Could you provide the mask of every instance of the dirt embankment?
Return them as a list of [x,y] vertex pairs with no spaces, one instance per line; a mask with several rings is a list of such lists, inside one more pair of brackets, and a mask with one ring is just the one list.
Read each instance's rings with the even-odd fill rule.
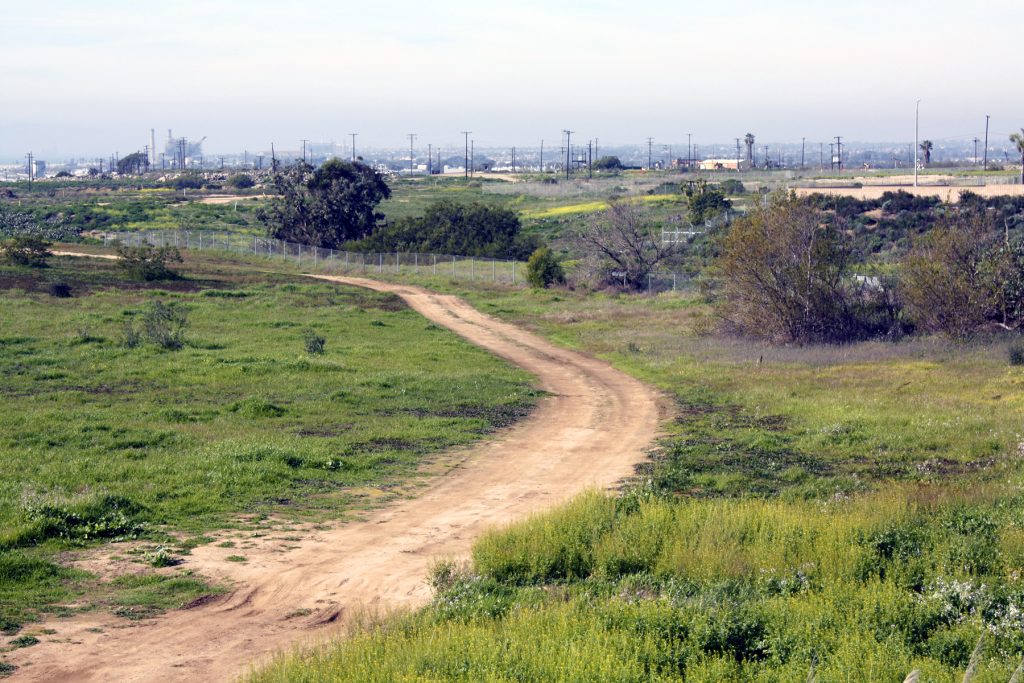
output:
[[211,544],[195,549],[184,566],[215,580],[230,581],[235,588],[230,594],[150,620],[130,623],[109,615],[85,615],[42,625],[57,631],[38,645],[11,653],[9,660],[19,666],[13,681],[222,681],[231,679],[283,648],[331,636],[348,615],[362,608],[381,610],[422,606],[431,598],[425,580],[430,564],[438,558],[465,558],[475,537],[490,526],[505,524],[559,503],[589,487],[607,487],[630,475],[655,438],[662,415],[659,396],[650,388],[605,363],[553,345],[517,327],[484,315],[456,297],[438,295],[418,288],[355,278],[320,276],[325,280],[396,293],[423,316],[536,375],[538,386],[549,393],[532,414],[491,441],[449,455],[450,468],[416,497],[370,514],[366,520],[286,538],[257,538],[244,552],[248,563],[228,562],[225,558],[240,551]]

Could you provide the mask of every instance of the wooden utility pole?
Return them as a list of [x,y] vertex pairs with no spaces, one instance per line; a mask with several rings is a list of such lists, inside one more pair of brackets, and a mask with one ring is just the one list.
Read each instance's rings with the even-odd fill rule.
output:
[[410,177],[414,171],[414,142],[417,136],[416,134],[411,133],[407,134],[410,144]]
[[569,179],[571,166],[571,135],[574,131],[566,129],[562,131],[566,134],[566,158],[565,175],[566,179]]
[[988,170],[987,159],[988,151],[989,131],[989,127],[990,115],[986,115],[985,135],[984,146],[983,155],[984,153],[984,159],[983,170]]
[[462,131],[462,133],[465,137],[465,165],[464,176],[467,180],[469,176],[469,139],[468,137],[471,131]]

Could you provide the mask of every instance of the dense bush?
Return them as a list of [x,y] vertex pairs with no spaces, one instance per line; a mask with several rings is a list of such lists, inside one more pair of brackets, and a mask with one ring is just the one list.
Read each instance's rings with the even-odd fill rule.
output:
[[534,251],[527,264],[527,280],[534,288],[546,288],[554,284],[560,284],[565,282],[565,276],[563,268],[555,255],[549,248],[541,247]]
[[252,188],[255,184],[255,182],[251,176],[243,173],[239,173],[232,176],[228,179],[228,183],[237,189],[245,189]]
[[174,279],[178,277],[177,273],[169,267],[169,263],[181,263],[183,259],[177,248],[170,246],[157,247],[149,245],[132,246],[121,244],[117,244],[116,251],[119,258],[117,264],[127,275],[135,279],[147,281]]
[[367,165],[333,159],[316,168],[301,162],[274,174],[275,198],[268,210],[259,212],[259,218],[267,223],[269,236],[279,239],[325,248],[337,248],[347,241],[361,239],[371,234],[384,217],[376,211],[378,203],[390,197],[391,191],[381,174]]
[[51,254],[48,243],[40,237],[33,235],[19,235],[4,242],[0,248],[0,252],[5,262],[15,265],[37,268],[46,267],[48,258]]
[[963,209],[946,217],[940,225],[916,240],[901,269],[901,292],[908,314],[921,329],[958,338],[967,338],[988,322],[1013,329],[1024,324],[1024,242],[1011,243],[1005,234],[995,228],[991,213]]
[[480,202],[464,203],[442,200],[429,205],[422,216],[401,219],[392,224],[378,228],[372,235],[354,245],[358,250],[377,251],[400,251],[447,254],[524,260],[538,247],[537,241],[522,234],[520,221],[516,212],[503,207],[493,207]]
[[851,297],[844,287],[850,252],[836,231],[822,228],[818,210],[809,202],[777,194],[768,207],[760,206],[733,224],[723,243],[723,254],[718,263],[722,277],[722,293],[717,310],[731,328],[743,334],[779,343],[801,343],[845,340],[852,334]]

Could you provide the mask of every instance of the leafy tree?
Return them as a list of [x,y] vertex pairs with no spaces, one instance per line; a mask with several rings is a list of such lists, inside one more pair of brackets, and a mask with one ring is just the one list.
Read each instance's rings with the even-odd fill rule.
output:
[[25,235],[16,236],[5,242],[0,250],[5,261],[11,264],[16,265],[38,268],[46,267],[48,257],[52,255],[49,249],[50,244],[37,235]]
[[237,189],[246,189],[251,188],[255,185],[255,181],[250,175],[243,173],[239,173],[232,176],[228,179],[228,184],[229,184]]
[[624,168],[624,166],[618,156],[604,156],[592,163],[595,170],[620,170]]
[[759,206],[733,224],[724,240],[722,255],[718,262],[722,278],[722,294],[718,307],[719,312],[732,328],[744,334],[776,343],[802,343],[845,340],[851,334],[849,300],[844,287],[849,251],[839,238],[839,230],[822,228],[820,213],[812,204],[792,196],[776,194],[767,207]]
[[74,176],[66,170],[61,170],[53,177],[60,179],[72,178]]
[[358,249],[384,251],[408,251],[451,254],[497,258],[526,259],[537,246],[536,240],[521,235],[521,224],[517,213],[504,207],[493,207],[479,202],[459,203],[442,199],[429,205],[422,216],[404,218],[390,225],[379,228],[371,236],[355,245]]
[[1021,183],[1024,184],[1024,128],[1022,128],[1020,132],[1016,132],[1010,135],[1010,141],[1014,143],[1018,152],[1021,156]]
[[147,281],[174,279],[178,277],[177,273],[169,267],[169,263],[182,263],[182,258],[177,248],[170,246],[157,247],[149,245],[131,246],[120,244],[116,246],[116,252],[119,258],[117,262],[118,267],[125,272],[132,278]]
[[695,223],[702,223],[728,211],[731,207],[731,203],[720,188],[709,185],[705,180],[700,179],[692,186],[688,186],[686,190],[690,220]]
[[326,248],[336,248],[345,242],[364,238],[371,234],[384,216],[375,210],[380,202],[390,197],[390,189],[381,175],[364,164],[332,159],[316,169],[304,162],[293,165],[274,175],[274,184],[278,197],[267,211],[260,213],[260,217],[269,223],[268,234],[279,239]]
[[933,142],[929,140],[925,140],[920,143],[920,148],[924,154],[924,165],[927,166],[930,164],[930,160],[931,154],[933,147]]
[[540,247],[533,252],[527,264],[527,279],[531,286],[540,289],[546,288],[554,284],[560,284],[565,282],[565,276],[563,268],[554,253],[548,247]]
[[583,230],[577,234],[577,246],[589,258],[597,260],[604,279],[608,284],[623,283],[629,288],[639,290],[647,286],[647,276],[660,265],[675,258],[679,252],[679,244],[663,242],[661,235],[657,233],[650,212],[634,202],[617,200],[611,202],[606,210],[594,215]]
[[119,174],[126,175],[139,175],[148,165],[148,159],[145,153],[140,152],[127,155],[117,161],[116,169]]

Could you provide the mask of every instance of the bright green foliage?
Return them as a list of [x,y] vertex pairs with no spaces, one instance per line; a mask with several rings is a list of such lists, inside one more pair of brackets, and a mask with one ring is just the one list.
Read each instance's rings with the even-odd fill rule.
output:
[[478,540],[469,574],[447,577],[430,607],[408,620],[393,622],[305,657],[283,658],[253,681],[317,680],[804,681],[814,668],[818,681],[900,681],[917,667],[923,680],[960,683],[981,634],[985,634],[972,683],[1006,683],[1024,652],[1024,588],[1017,568],[1024,566],[1019,425],[1024,416],[1018,369],[1007,370],[1004,342],[968,347],[933,341],[778,349],[692,336],[705,311],[695,298],[670,296],[651,298],[588,296],[535,290],[511,295],[489,292],[469,293],[478,305],[537,328],[559,342],[597,354],[668,391],[678,402],[678,415],[657,458],[624,496],[593,493]]
[[541,247],[534,251],[527,262],[527,280],[533,287],[543,289],[555,284],[565,283],[565,275],[560,262],[552,251],[546,247]]
[[[534,400],[528,377],[443,329],[429,325],[395,297],[254,271],[219,260],[207,264],[190,256],[185,277],[173,282],[174,292],[155,290],[125,280],[114,262],[54,257],[51,269],[75,287],[76,298],[55,299],[46,294],[42,274],[31,292],[24,270],[0,267],[0,520],[0,616],[16,623],[54,598],[66,601],[65,573],[49,564],[54,552],[100,539],[154,535],[160,525],[197,532],[237,522],[239,513],[312,520],[329,518],[402,492],[401,484],[416,477],[423,455],[468,442],[525,414]],[[148,343],[129,350],[119,343],[123,322],[158,307],[188,310],[188,335],[179,351],[170,354]],[[301,355],[301,330],[311,326],[329,341],[320,355]],[[53,574],[44,592],[40,572]],[[7,557],[15,568],[4,578]]]

